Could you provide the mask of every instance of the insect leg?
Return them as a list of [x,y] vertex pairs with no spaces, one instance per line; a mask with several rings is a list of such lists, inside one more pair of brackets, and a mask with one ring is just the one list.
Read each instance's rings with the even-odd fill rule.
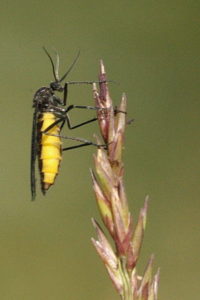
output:
[[68,90],[68,85],[71,84],[93,84],[95,81],[94,82],[90,81],[83,81],[81,82],[66,82],[64,86],[64,91],[63,102],[63,106],[66,106],[67,102]]
[[71,125],[70,121],[68,116],[67,115],[65,116],[60,118],[53,123],[45,129],[42,133],[46,133],[55,126],[60,123],[62,122],[64,123],[62,123],[60,128],[62,129],[65,123],[66,120],[67,122],[68,128],[70,129],[74,129],[82,126],[97,120],[97,118],[90,119],[90,120],[83,122],[74,126]]
[[97,120],[97,118],[94,118],[81,123],[73,126],[71,124],[69,117],[66,118],[66,119],[68,127],[70,130],[73,129],[80,127],[93,122]]
[[103,144],[97,144],[90,141],[89,140],[77,137],[72,137],[64,136],[56,134],[50,134],[47,132],[45,132],[46,135],[58,137],[64,139],[66,139],[76,141],[81,142],[86,145],[87,143],[87,145],[91,145],[95,146],[99,148],[104,147],[102,148],[107,148],[107,145]]
[[78,145],[64,148],[63,147],[62,151],[68,151],[69,150],[78,148],[86,146],[90,146],[92,144],[90,143],[85,143]]
[[64,88],[64,93],[63,100],[63,104],[65,107],[67,103],[68,89],[68,85],[69,84],[65,83]]
[[54,122],[44,130],[40,133],[42,133],[46,134],[48,131],[58,124],[62,122],[63,122],[61,125],[61,130],[64,125],[66,118],[66,116],[65,116],[60,118]]
[[[98,110],[101,111],[108,111],[109,108],[104,108],[92,106],[80,105],[69,105],[65,111],[66,113],[75,108],[82,109]],[[127,112],[119,110],[116,106],[114,109],[114,114],[117,115],[118,113],[122,113],[127,114]]]
[[71,104],[73,105],[69,105],[65,111],[66,113],[75,108],[82,109],[99,110],[104,110],[101,108],[93,106],[79,105],[75,105]]
[[[68,85],[71,84],[90,84],[97,83],[101,83],[114,82],[110,80],[106,80],[104,81],[70,81],[65,83],[64,88],[63,104],[65,106],[66,106],[68,93]],[[62,81],[62,80],[63,79],[59,80]]]
[[61,131],[65,123],[65,121],[64,119],[60,127],[60,131]]
[[67,124],[69,129],[74,129],[90,123],[95,121],[99,118],[96,117],[89,120],[81,123],[74,126],[72,126],[69,118],[67,114],[69,111],[75,108],[82,109],[100,110],[102,110],[102,108],[100,108],[91,106],[77,105],[70,105],[70,107],[69,105],[65,111],[66,113],[66,118]]
[[105,80],[101,81],[69,81],[64,84],[87,84],[100,83],[98,84],[105,83],[110,83],[111,82],[112,83],[116,81],[110,80]]
[[[70,107],[69,105],[65,111],[65,115],[57,120],[44,130],[43,133],[45,133],[47,132],[55,126],[60,123],[63,122],[62,126],[61,124],[61,130],[63,127],[66,120],[67,122],[68,128],[70,129],[74,129],[85,125],[95,121],[99,118],[96,117],[81,123],[74,126],[72,126],[68,115],[67,114],[69,111],[75,108],[86,109],[99,110],[103,110],[105,109],[103,108],[94,107],[92,106],[70,105]],[[126,115],[126,112],[115,109],[115,114],[120,113],[125,113]],[[106,108],[105,108],[106,111],[108,109]]]

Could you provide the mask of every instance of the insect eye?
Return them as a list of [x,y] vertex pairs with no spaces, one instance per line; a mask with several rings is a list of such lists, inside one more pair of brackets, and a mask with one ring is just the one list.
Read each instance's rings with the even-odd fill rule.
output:
[[61,87],[60,83],[56,82],[52,82],[50,85],[50,86],[52,89],[53,90],[62,91],[62,85]]

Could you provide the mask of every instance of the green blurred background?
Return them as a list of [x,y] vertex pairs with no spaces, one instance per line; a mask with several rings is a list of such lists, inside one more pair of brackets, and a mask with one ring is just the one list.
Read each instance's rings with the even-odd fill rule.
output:
[[[200,30],[199,23],[200,1],[113,1],[32,1],[1,1],[0,22],[0,38],[1,125],[0,188],[1,193],[0,214],[0,299],[12,300],[25,299],[97,299],[118,299],[101,262],[91,245],[90,237],[95,235],[90,219],[93,216],[100,220],[91,186],[89,168],[93,165],[92,156],[96,149],[90,147],[64,153],[62,165],[55,185],[44,198],[39,190],[35,203],[30,201],[29,173],[30,169],[30,144],[32,121],[32,96],[38,88],[49,83],[53,78],[50,64],[42,49],[44,45],[51,51],[55,48],[61,56],[61,74],[69,67],[79,48],[81,52],[80,59],[68,78],[70,80],[93,80],[97,78],[99,60],[103,57],[109,78],[119,83],[110,85],[112,97],[117,105],[123,91],[127,93],[129,118],[135,117],[135,121],[127,130],[124,157],[126,169],[126,187],[131,209],[136,219],[140,208],[143,204],[145,195],[149,194],[151,198],[145,240],[138,270],[142,273],[151,253],[155,254],[155,269],[161,266],[161,279],[159,291],[159,299],[182,300],[197,299],[200,293],[199,278],[200,271],[199,248],[200,244],[199,233],[200,218],[199,183],[199,143],[200,45]],[[94,105],[90,86],[70,86],[69,103]],[[69,134],[93,139],[93,133],[97,132],[96,123]],[[88,119],[94,112],[80,112],[71,113],[74,122]]]

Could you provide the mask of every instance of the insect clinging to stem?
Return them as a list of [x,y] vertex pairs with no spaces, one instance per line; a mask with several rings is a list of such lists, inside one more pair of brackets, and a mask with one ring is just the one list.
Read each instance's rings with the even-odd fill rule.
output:
[[[59,78],[59,56],[56,52],[56,64],[54,64],[53,60],[46,48],[43,48],[51,63],[54,79],[48,87],[42,87],[38,89],[33,98],[33,107],[34,109],[32,131],[31,160],[31,188],[32,200],[34,200],[36,195],[36,187],[35,166],[37,158],[38,160],[38,166],[40,174],[41,187],[41,191],[45,194],[49,187],[53,185],[59,170],[60,163],[62,156],[62,151],[64,151],[89,145],[100,146],[106,146],[104,145],[98,145],[85,139],[74,137],[69,137],[60,135],[62,129],[65,123],[66,122],[69,129],[74,129],[97,120],[96,117],[76,125],[72,127],[68,114],[73,108],[86,109],[99,109],[95,107],[80,105],[67,105],[68,84],[91,84],[95,81],[84,81],[78,82],[74,81],[62,83],[73,68],[79,57],[80,51],[77,55],[71,65],[61,78]],[[70,147],[62,148],[62,139],[69,139],[80,142],[80,144]],[[56,92],[64,94],[62,99],[55,94]]]

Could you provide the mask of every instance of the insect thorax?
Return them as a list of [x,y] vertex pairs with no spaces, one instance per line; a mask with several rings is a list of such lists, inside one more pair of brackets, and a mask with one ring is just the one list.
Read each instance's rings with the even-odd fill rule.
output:
[[55,95],[53,90],[49,87],[41,87],[35,94],[33,100],[33,107],[37,107],[37,110],[42,112],[43,111],[51,111],[55,109],[56,110],[58,109],[59,111],[59,105],[62,105],[62,102],[60,98]]

